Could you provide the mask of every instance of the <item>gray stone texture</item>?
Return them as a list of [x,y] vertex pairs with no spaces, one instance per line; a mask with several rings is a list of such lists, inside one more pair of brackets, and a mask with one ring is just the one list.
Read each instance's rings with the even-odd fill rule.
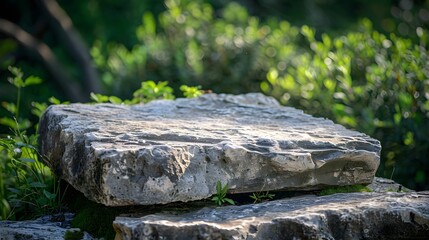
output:
[[334,185],[370,184],[379,165],[380,142],[364,134],[349,130],[326,119],[313,117],[293,108],[281,106],[272,98],[256,93],[241,95],[209,94],[193,99],[159,100],[144,105],[84,104],[57,105],[49,107],[42,117],[39,127],[41,153],[46,156],[49,165],[64,179],[90,199],[109,206],[142,205],[160,204],[179,201],[184,202],[206,198],[215,193],[216,182],[228,183],[231,193],[238,193],[274,190],[311,190]]
[[[52,215],[44,216],[34,220],[22,221],[0,221],[0,240],[19,240],[23,239],[28,240],[63,240],[65,235],[66,231],[81,231],[78,229],[74,229],[70,228],[70,224],[74,215],[70,213],[63,213],[65,214]],[[87,233],[83,231],[83,236],[82,240],[92,240],[93,238]]]
[[159,214],[140,217],[117,217],[113,225],[117,233],[116,240],[145,239],[245,239],[275,240],[292,239],[401,239],[426,239],[429,235],[429,192],[391,193],[358,193],[336,194],[322,197],[308,196],[272,201],[259,204],[213,208],[204,208],[195,212],[179,215],[167,215]]
[[398,183],[390,179],[375,177],[372,183],[366,186],[373,192],[408,192],[415,191],[410,189],[409,189]]

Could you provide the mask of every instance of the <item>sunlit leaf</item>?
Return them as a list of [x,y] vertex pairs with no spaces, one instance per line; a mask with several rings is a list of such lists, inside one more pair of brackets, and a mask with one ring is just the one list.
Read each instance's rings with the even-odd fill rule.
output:
[[119,98],[115,96],[109,96],[109,102],[116,104],[121,104],[122,102],[123,101]]
[[38,77],[33,76],[29,76],[29,77],[25,79],[24,84],[24,86],[28,86],[35,85],[42,83],[42,79]]

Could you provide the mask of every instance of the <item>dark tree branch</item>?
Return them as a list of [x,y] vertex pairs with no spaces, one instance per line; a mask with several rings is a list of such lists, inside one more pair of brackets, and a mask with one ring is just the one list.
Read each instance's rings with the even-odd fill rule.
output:
[[99,78],[96,70],[94,66],[91,58],[89,54],[89,50],[84,43],[74,28],[71,20],[67,14],[63,10],[55,0],[40,0],[40,4],[49,18],[49,22],[52,27],[56,29],[55,33],[63,40],[67,47],[66,48],[71,55],[76,61],[82,71],[83,75],[84,83],[85,83],[88,95],[89,95],[89,92],[100,92],[101,88]]
[[59,85],[64,92],[70,100],[75,101],[83,101],[89,97],[83,93],[78,84],[75,83],[69,76],[64,74],[64,68],[62,67],[52,51],[47,45],[32,36],[17,25],[9,21],[4,19],[0,19],[0,32],[7,36],[12,38],[16,41],[21,45],[39,57],[45,65],[47,69],[52,75],[54,79]]

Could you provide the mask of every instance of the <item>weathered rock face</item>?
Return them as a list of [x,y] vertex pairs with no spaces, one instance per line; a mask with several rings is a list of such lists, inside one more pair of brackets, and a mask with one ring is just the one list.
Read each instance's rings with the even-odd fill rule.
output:
[[107,104],[84,105],[78,104],[50,106],[42,117],[39,127],[41,152],[48,157],[50,166],[63,178],[91,199],[109,206],[140,204],[144,205],[203,199],[215,193],[216,182],[228,183],[232,193],[287,189],[292,190],[310,190],[332,185],[370,184],[379,163],[380,142],[363,134],[349,130],[326,119],[312,117],[296,109],[280,106],[274,99],[261,94],[227,95],[208,94],[194,99],[185,99],[154,101],[148,104],[130,106]]
[[117,234],[116,239],[259,239],[363,239],[426,239],[429,235],[429,192],[420,192],[416,193],[358,193],[338,194],[322,197],[310,196],[287,199],[249,205],[224,207],[215,209],[205,208],[195,212],[182,215],[149,215],[141,218],[123,217],[117,217],[113,224]]

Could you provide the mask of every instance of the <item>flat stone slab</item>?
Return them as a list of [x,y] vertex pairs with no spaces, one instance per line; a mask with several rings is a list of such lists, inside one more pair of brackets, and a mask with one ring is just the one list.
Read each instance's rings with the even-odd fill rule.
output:
[[322,197],[308,196],[272,201],[259,204],[213,208],[204,208],[198,211],[180,215],[167,215],[159,214],[142,217],[117,217],[113,224],[117,234],[115,239],[250,239],[270,240],[297,239],[425,239],[429,236],[429,192],[393,193],[358,193],[336,194]]
[[349,130],[326,119],[313,117],[293,108],[281,106],[272,98],[256,93],[242,95],[208,94],[192,99],[160,100],[143,105],[85,104],[55,105],[49,107],[42,117],[39,127],[41,153],[47,157],[49,165],[64,179],[90,199],[109,206],[140,205],[160,204],[179,201],[183,202],[208,198],[216,192],[217,180],[229,185],[230,193],[239,193],[274,190],[310,190],[339,185],[370,184],[379,165],[380,142],[364,134]]

